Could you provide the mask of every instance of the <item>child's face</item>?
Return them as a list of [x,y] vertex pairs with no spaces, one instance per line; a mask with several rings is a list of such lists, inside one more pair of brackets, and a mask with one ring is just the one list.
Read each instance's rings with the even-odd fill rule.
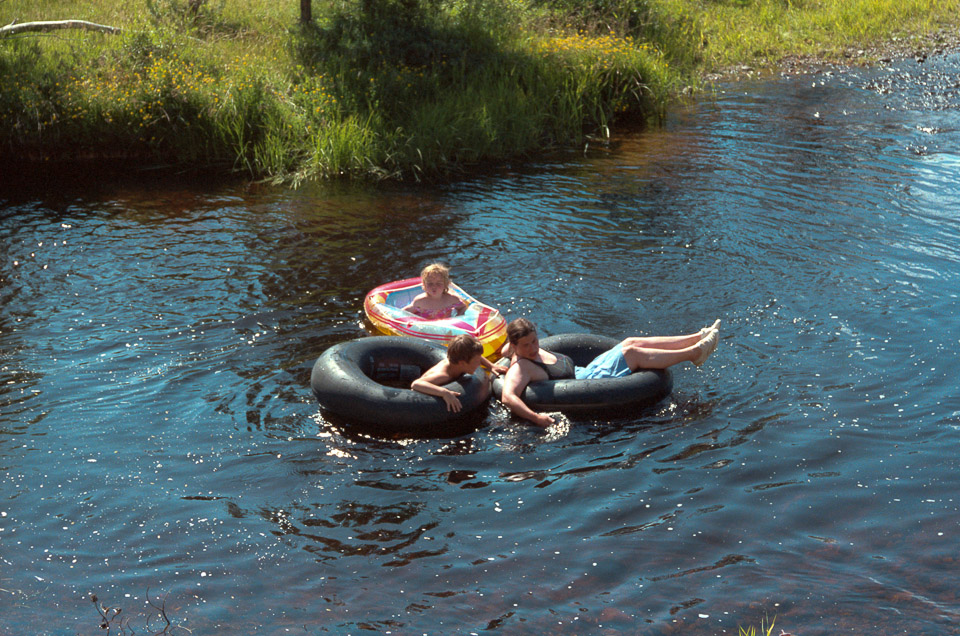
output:
[[514,350],[518,357],[522,358],[535,359],[539,351],[539,340],[537,332],[533,332],[519,339],[514,346]]
[[440,298],[446,289],[446,284],[442,277],[438,276],[431,276],[422,280],[422,287],[427,295],[434,298]]
[[481,366],[482,362],[482,354],[477,354],[469,361],[468,365],[468,369],[467,373],[472,374]]

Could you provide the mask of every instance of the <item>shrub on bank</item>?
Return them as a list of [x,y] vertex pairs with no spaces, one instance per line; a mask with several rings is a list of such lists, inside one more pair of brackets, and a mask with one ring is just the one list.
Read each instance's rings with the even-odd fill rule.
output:
[[313,24],[264,35],[251,15],[248,22],[227,15],[224,3],[201,3],[196,20],[182,15],[193,4],[174,0],[150,0],[147,10],[128,15],[121,37],[73,33],[51,46],[47,40],[21,36],[0,41],[0,73],[11,80],[0,85],[0,143],[6,158],[69,160],[85,157],[132,157],[143,161],[193,165],[226,165],[258,177],[297,179],[325,176],[429,177],[455,171],[476,161],[537,152],[549,147],[578,143],[586,132],[605,130],[617,116],[647,117],[661,107],[669,73],[656,50],[610,34],[599,36],[525,27],[524,8],[513,3],[364,0],[339,5]]
[[[605,130],[616,116],[646,117],[657,112],[668,73],[656,51],[610,34],[600,37],[496,24],[476,7],[462,6],[457,14],[418,15],[398,3],[396,12],[386,12],[380,2],[377,13],[338,14],[329,19],[327,27],[302,30],[293,41],[302,81],[324,78],[321,100],[311,112],[316,151],[310,161],[311,173],[358,169],[370,155],[383,173],[411,176],[454,170],[484,159],[501,158],[579,142],[587,131]],[[351,157],[331,149],[341,148],[346,139],[355,139],[364,152]]]

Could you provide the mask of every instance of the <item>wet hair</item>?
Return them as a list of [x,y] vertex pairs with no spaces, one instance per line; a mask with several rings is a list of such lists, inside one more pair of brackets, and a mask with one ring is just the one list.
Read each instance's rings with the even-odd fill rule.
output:
[[477,355],[483,353],[483,345],[474,336],[467,334],[462,334],[457,336],[450,342],[447,352],[448,361],[454,364],[471,361]]
[[420,274],[421,280],[425,280],[431,277],[438,276],[442,278],[446,291],[450,286],[449,268],[441,263],[433,263],[425,267],[424,267]]
[[506,329],[508,341],[514,345],[521,339],[532,333],[537,333],[536,327],[532,322],[525,318],[517,318],[509,323]]

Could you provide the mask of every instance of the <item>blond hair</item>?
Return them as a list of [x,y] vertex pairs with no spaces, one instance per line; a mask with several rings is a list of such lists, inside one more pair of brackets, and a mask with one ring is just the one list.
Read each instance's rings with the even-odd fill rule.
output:
[[423,268],[420,275],[422,281],[435,276],[440,276],[444,283],[445,290],[448,290],[450,285],[449,268],[441,263],[433,263]]

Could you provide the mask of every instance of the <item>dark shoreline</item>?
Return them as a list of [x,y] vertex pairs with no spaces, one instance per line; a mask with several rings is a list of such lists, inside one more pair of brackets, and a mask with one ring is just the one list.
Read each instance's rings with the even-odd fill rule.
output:
[[[241,180],[254,184],[263,182],[242,171],[236,171],[226,163],[198,165],[172,163],[147,154],[120,151],[99,158],[80,148],[73,156],[47,157],[30,155],[17,159],[0,155],[0,173],[5,177],[0,186],[0,196],[21,190],[34,190],[46,187],[50,182],[69,183],[102,179],[159,180],[189,175],[193,178],[221,182]],[[848,47],[839,55],[789,55],[776,62],[762,60],[757,66],[741,65],[729,67],[717,72],[705,73],[701,78],[704,85],[734,82],[753,79],[767,79],[777,76],[793,76],[831,71],[837,72],[874,65],[886,66],[912,58],[922,65],[928,58],[952,54],[960,50],[960,30],[943,30],[928,35],[897,38],[882,44],[863,47]],[[615,134],[636,129],[636,122],[625,121],[615,124]],[[691,88],[682,91],[685,97],[695,96],[698,91]]]

